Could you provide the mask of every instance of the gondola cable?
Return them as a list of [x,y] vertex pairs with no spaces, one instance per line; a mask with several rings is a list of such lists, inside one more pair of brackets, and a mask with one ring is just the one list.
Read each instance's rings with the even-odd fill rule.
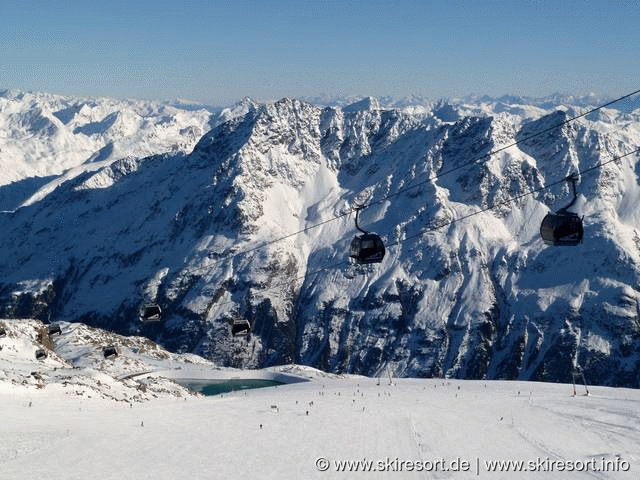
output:
[[[387,248],[399,245],[407,241],[424,236],[429,233],[454,224],[504,205],[507,205],[529,195],[533,195],[540,192],[565,182],[567,178],[563,178],[535,189],[529,190],[525,192],[493,204],[457,218],[435,225],[410,236],[406,236],[401,239],[391,243],[387,244]],[[281,287],[288,286],[293,282],[313,277],[324,271],[332,270],[345,264],[349,264],[349,260],[343,260],[314,270],[303,275],[290,279],[286,282],[282,282],[264,289],[261,293]],[[581,176],[587,175],[602,167],[627,157],[634,154],[640,154],[640,147],[636,149],[606,161],[585,169],[576,173]],[[213,304],[218,307],[229,304],[236,303],[232,300]]]
[[466,167],[475,164],[481,164],[483,159],[487,160],[497,153],[501,153],[507,149],[566,125],[588,115],[640,93],[640,89],[638,89],[580,114],[515,141],[509,144],[474,158],[469,161],[443,172],[441,172],[417,183],[411,184],[374,201],[353,207],[348,210],[330,218],[296,231],[259,244],[253,247],[235,252],[216,258],[213,265],[208,265],[193,269],[188,273],[193,274],[210,271],[213,267],[223,261],[261,249],[270,245],[307,232],[311,230],[344,217],[358,210],[362,210],[381,203],[412,189],[421,186]]
[[389,199],[413,188],[427,184],[431,181],[477,163],[481,164],[480,160],[488,159],[494,155],[532,139],[573,122],[578,119],[584,117],[618,102],[640,93],[640,89],[593,108],[587,111],[556,124],[522,138],[511,143],[474,158],[462,164],[417,183],[402,188],[388,195],[368,204],[362,206],[363,209],[373,205],[381,203]]

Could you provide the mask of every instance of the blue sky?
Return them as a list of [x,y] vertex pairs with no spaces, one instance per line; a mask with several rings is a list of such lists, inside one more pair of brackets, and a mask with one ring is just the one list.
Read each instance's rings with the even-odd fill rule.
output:
[[485,1],[481,0],[383,1],[376,0],[358,1],[217,1],[211,0],[55,1],[4,0],[0,8],[0,89],[34,90],[69,95],[167,99],[183,98],[222,106],[246,96],[259,100],[320,95],[426,96],[430,98],[457,97],[472,94],[515,94],[541,96],[557,92],[576,94],[594,93],[615,96],[640,88],[640,8],[637,1]]

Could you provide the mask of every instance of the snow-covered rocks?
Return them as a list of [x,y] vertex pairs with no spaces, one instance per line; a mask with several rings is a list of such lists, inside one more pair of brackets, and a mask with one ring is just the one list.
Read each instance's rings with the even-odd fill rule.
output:
[[[192,355],[180,356],[167,352],[149,340],[141,337],[124,337],[81,324],[64,322],[58,324],[61,332],[57,335],[49,334],[50,327],[37,320],[19,319],[1,319],[0,324],[7,334],[0,340],[0,383],[4,383],[3,390],[8,391],[11,387],[15,390],[25,392],[35,389],[44,389],[63,392],[68,395],[111,399],[119,401],[136,402],[167,396],[191,396],[190,392],[167,378],[151,374],[159,370],[169,370],[183,365],[206,364],[205,360]],[[104,358],[104,348],[109,345],[116,346],[119,354],[114,357]]]
[[[580,107],[551,101],[528,104],[517,98],[481,99],[464,103],[447,102],[394,109],[370,99],[342,107],[324,107],[290,99],[263,105],[248,101],[223,112],[190,152],[118,159],[91,172],[78,172],[46,182],[56,189],[24,184],[40,193],[17,211],[0,214],[0,308],[5,316],[72,319],[124,333],[146,335],[173,351],[198,353],[223,366],[258,367],[299,362],[333,372],[354,372],[372,375],[390,368],[397,376],[439,376],[570,381],[573,368],[580,364],[590,382],[637,387],[640,370],[638,307],[640,296],[640,228],[637,156],[628,156],[597,169],[598,164],[624,155],[640,143],[638,111],[611,108],[537,135],[579,113]],[[570,191],[562,182],[533,196],[526,193],[561,180],[575,170],[591,172],[581,178],[575,210],[585,217],[585,241],[573,249],[546,248],[539,238],[539,224],[547,211],[565,205]],[[371,204],[360,215],[360,225],[382,236],[389,248],[382,264],[361,269],[348,263],[348,246],[356,232],[349,211],[357,203]],[[153,326],[140,323],[138,311],[147,302],[162,306],[163,320]],[[244,318],[252,324],[252,335],[245,340],[232,337],[230,325]]]

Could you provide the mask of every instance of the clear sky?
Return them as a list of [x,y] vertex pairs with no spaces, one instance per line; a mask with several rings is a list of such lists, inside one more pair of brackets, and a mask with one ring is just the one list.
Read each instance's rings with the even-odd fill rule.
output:
[[222,0],[81,0],[4,0],[0,5],[0,89],[32,90],[69,95],[167,99],[188,99],[222,106],[246,96],[263,101],[289,96],[344,95],[456,97],[474,93],[494,95],[513,94],[540,96],[555,93],[619,95],[640,88],[640,5],[639,1],[543,0],[534,1],[442,0],[421,1],[395,0],[234,1]]

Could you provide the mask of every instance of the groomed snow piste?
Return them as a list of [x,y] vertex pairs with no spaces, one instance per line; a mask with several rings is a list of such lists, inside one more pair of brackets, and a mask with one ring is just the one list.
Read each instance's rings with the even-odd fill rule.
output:
[[[242,370],[221,369],[193,355],[172,355],[142,338],[122,337],[78,324],[61,324],[61,335],[45,336],[42,323],[32,320],[2,320],[7,334],[0,339],[0,401],[2,405],[0,436],[0,478],[5,479],[82,479],[397,478],[637,478],[640,470],[639,390],[590,387],[588,397],[580,384],[574,397],[572,385],[526,382],[375,378],[329,375],[313,369],[295,365],[251,372],[252,377],[289,379],[297,382],[277,387],[239,391],[210,397],[191,394],[168,378],[226,378],[246,376]],[[107,343],[117,346],[119,356],[104,360],[101,347]],[[41,347],[49,353],[45,360],[35,360],[35,351]]]

